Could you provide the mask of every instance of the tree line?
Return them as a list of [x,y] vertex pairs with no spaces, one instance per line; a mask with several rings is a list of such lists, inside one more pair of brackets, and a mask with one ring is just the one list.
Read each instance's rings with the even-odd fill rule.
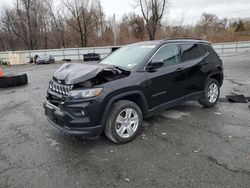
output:
[[250,23],[249,19],[220,19],[214,14],[204,13],[196,24],[192,25],[184,25],[185,15],[180,23],[173,25],[167,23],[167,16],[166,12],[169,8],[169,4],[167,0],[135,0],[135,4],[140,8],[141,12],[137,14],[133,12],[124,15],[121,20],[116,21],[115,17],[109,18],[106,16],[102,6],[100,0],[64,0],[60,1],[44,0],[15,0],[12,6],[3,8],[0,13],[0,51],[11,50],[27,50],[74,47],[106,46],[109,45],[120,45],[145,40],[150,40],[166,38],[189,37],[203,38],[207,40],[220,42],[234,40],[249,40]]

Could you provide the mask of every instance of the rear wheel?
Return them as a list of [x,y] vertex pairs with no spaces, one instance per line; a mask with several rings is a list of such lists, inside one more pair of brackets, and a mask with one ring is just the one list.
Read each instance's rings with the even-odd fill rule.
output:
[[131,141],[137,136],[141,129],[142,125],[143,116],[141,111],[137,104],[134,103],[134,102],[123,100],[117,102],[113,105],[106,123],[105,132],[106,136],[111,140],[116,143],[120,144],[127,143]]
[[208,108],[215,106],[217,104],[220,94],[220,87],[218,81],[214,79],[209,79],[207,83],[205,88],[205,92],[203,98],[199,100],[200,104],[205,107]]

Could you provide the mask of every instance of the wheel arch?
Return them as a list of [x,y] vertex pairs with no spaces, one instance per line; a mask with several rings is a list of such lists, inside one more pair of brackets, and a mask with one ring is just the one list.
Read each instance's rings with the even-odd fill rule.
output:
[[214,73],[211,73],[208,77],[207,82],[209,78],[210,79],[214,79],[217,80],[220,86],[221,87],[223,83],[223,77],[222,73],[218,72]]
[[105,123],[112,106],[115,102],[122,100],[128,100],[133,102],[137,104],[140,108],[142,112],[143,116],[145,116],[148,112],[148,106],[146,98],[143,93],[142,91],[136,90],[137,91],[132,91],[120,94],[115,96],[110,99],[109,100],[106,106],[102,119],[101,123],[104,128],[105,124]]

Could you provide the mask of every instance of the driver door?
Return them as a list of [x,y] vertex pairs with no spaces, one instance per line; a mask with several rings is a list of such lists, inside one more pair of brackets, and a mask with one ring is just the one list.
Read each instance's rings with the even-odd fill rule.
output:
[[148,71],[146,72],[147,82],[148,87],[145,91],[149,102],[150,109],[152,109],[175,99],[179,97],[178,93],[181,92],[182,86],[183,81],[185,81],[185,72],[180,61],[180,48],[178,44],[167,44],[169,45],[162,46],[156,53],[152,58],[150,62],[160,62],[160,61],[164,63],[162,67],[150,72]]

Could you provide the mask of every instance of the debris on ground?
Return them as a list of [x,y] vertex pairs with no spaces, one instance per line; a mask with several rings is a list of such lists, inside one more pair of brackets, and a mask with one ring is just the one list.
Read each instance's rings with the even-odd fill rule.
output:
[[6,75],[2,72],[3,73],[0,73],[2,76],[0,76],[0,88],[5,88],[19,86],[23,85],[27,85],[28,83],[28,79],[27,74],[17,75]]
[[167,133],[162,133],[163,136],[167,135],[165,134]]
[[217,115],[221,115],[221,113],[217,112],[214,113]]
[[125,178],[126,183],[127,182],[129,182],[131,181],[127,178]]
[[145,134],[142,134],[142,140],[147,140],[147,138]]
[[247,103],[248,102],[247,98],[243,95],[232,95],[230,96],[226,96],[226,98],[229,102],[234,103]]

